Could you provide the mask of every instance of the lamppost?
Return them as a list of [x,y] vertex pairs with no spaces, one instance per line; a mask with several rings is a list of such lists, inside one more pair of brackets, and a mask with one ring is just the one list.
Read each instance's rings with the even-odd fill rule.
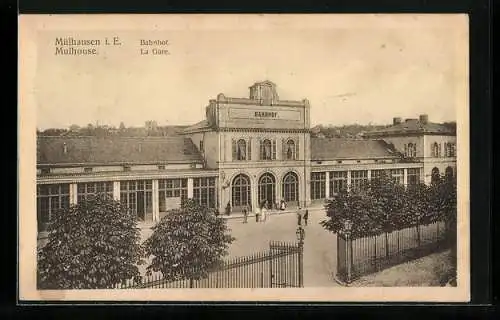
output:
[[344,222],[344,234],[346,242],[346,271],[345,280],[348,285],[351,281],[352,277],[352,266],[353,262],[352,245],[351,235],[353,223],[350,219],[346,219]]
[[296,229],[296,234],[299,246],[299,257],[298,255],[299,260],[299,264],[298,268],[299,274],[299,287],[303,287],[303,248],[305,236],[305,230],[301,227],[303,226],[298,226],[297,231]]

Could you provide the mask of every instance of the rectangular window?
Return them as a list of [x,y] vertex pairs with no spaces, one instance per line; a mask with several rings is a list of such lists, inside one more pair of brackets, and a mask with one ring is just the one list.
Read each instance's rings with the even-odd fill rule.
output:
[[354,190],[360,190],[364,188],[368,182],[368,171],[366,170],[354,170],[356,171],[351,171],[351,188]]
[[134,180],[132,181],[122,181],[120,184],[121,193],[120,191],[120,201],[129,208],[132,212],[136,213],[139,220],[144,221],[146,220],[146,216],[152,215],[152,180]]
[[41,174],[50,174],[50,168],[41,168]]
[[93,168],[89,167],[85,167],[84,169],[84,173],[91,173],[93,170]]
[[415,185],[419,183],[420,183],[420,169],[418,168],[409,168],[411,169],[407,169],[407,179],[408,185]]
[[391,169],[390,172],[390,176],[394,182],[394,183],[403,185],[404,181],[404,169]]
[[215,177],[208,177],[204,178],[193,178],[193,197],[201,206],[205,206],[209,208],[216,208],[216,198],[215,181]]
[[346,189],[347,187],[347,171],[333,171],[335,172],[330,172],[330,180],[331,196],[335,194],[337,194],[342,190]]
[[376,169],[371,171],[371,178],[372,180],[377,179],[385,175],[388,176],[388,170],[382,169]]
[[131,167],[127,165],[128,166],[123,166],[123,171],[131,171]]
[[158,165],[158,169],[161,170],[165,170],[165,165]]
[[199,150],[202,152],[204,152],[204,141],[202,140],[200,140],[199,145]]
[[77,185],[77,201],[80,202],[85,200],[89,195],[103,193],[107,196],[111,198],[113,197],[113,182],[101,182],[79,183]]
[[183,178],[184,179],[165,179],[159,180],[159,212],[165,212],[169,209],[166,206],[167,198],[180,198],[181,202],[188,198],[187,197],[188,190],[187,185],[187,179]]
[[326,173],[324,172],[312,172],[311,175],[311,179],[310,183],[311,187],[311,199],[322,199],[326,198]]
[[37,186],[37,222],[39,231],[44,231],[47,227],[50,222],[55,211],[60,209],[69,207],[69,184],[54,184],[50,185],[41,185]]

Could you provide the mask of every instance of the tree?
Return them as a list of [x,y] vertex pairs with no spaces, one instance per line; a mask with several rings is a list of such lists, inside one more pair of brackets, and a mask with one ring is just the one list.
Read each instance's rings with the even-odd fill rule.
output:
[[144,243],[145,252],[147,256],[152,256],[151,264],[147,268],[147,274],[160,271],[166,280],[171,281],[185,279],[195,280],[204,278],[212,271],[221,266],[223,257],[228,254],[228,249],[234,238],[229,235],[229,230],[224,219],[216,217],[215,211],[200,205],[192,199],[187,199],[182,203],[181,208],[169,211],[153,229],[153,233]]
[[79,201],[77,205],[72,205],[68,208],[56,211],[49,227],[48,243],[38,252],[39,287],[43,289],[101,289],[110,288],[126,279],[139,278],[138,265],[142,263],[141,257],[140,232],[136,225],[137,220],[136,215],[119,202],[112,199],[103,194],[91,195],[85,200]]

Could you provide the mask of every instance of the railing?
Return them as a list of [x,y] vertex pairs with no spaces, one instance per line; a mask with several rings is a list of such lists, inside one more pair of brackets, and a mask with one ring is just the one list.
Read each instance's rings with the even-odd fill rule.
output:
[[447,236],[448,232],[444,221],[438,221],[425,225],[417,225],[413,227],[394,231],[389,233],[383,233],[377,236],[353,239],[350,239],[349,235],[339,233],[337,236],[337,278],[345,283],[349,283],[362,276],[379,271],[398,264],[422,257],[432,253],[450,247]]
[[299,244],[270,241],[269,250],[242,257],[235,258],[224,262],[222,266],[217,270],[209,273],[207,277],[203,279],[185,279],[174,281],[164,279],[161,273],[154,274],[150,276],[143,277],[140,282],[136,282],[132,279],[115,286],[115,289],[165,288],[264,288],[287,287],[302,287],[303,272],[302,263],[302,248]]

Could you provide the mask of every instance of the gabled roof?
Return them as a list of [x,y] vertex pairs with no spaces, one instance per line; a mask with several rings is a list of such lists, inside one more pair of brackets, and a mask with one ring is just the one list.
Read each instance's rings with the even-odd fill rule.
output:
[[412,133],[427,134],[439,134],[448,135],[455,134],[455,131],[451,128],[441,124],[429,122],[422,122],[418,119],[406,119],[406,121],[400,123],[380,130],[372,131],[364,133],[364,136],[368,137],[371,136],[376,136],[406,134]]
[[360,140],[333,138],[311,138],[311,160],[326,160],[349,159],[370,159],[393,158],[399,158],[400,154],[393,147],[382,140],[372,140],[364,139]]
[[203,159],[197,148],[189,138],[185,138],[181,136],[157,137],[143,137],[139,138],[127,137],[42,137],[37,137],[37,164],[42,165],[65,164],[138,164],[165,163],[171,162],[182,163],[202,162]]

